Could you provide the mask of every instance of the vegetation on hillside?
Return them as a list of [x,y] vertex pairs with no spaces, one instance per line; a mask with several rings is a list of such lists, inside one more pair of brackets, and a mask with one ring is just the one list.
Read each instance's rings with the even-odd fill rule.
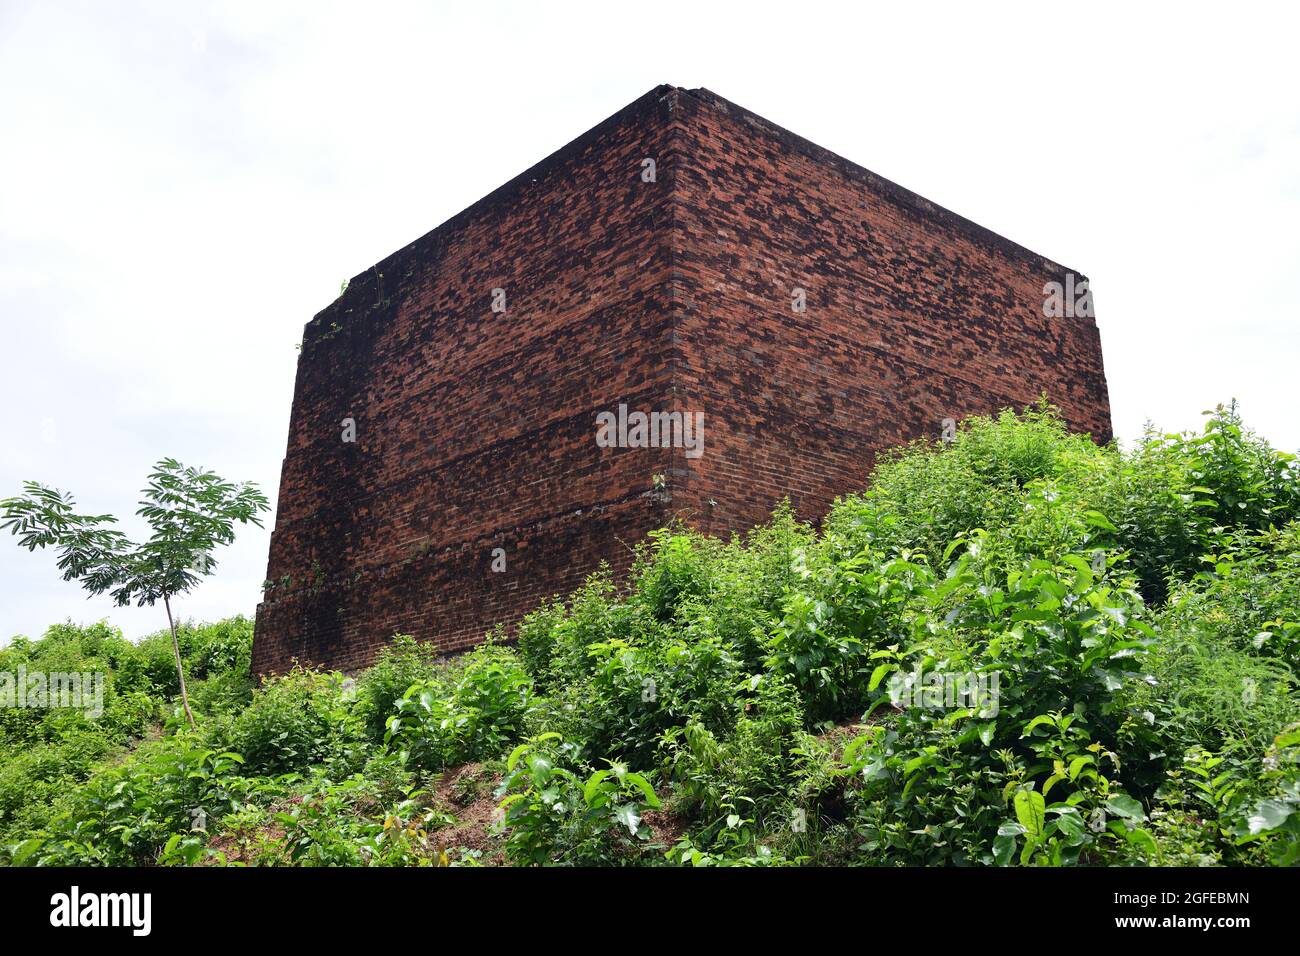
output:
[[965,421],[952,443],[917,443],[880,463],[867,490],[839,501],[818,530],[780,509],[766,525],[726,543],[674,527],[650,535],[624,588],[603,573],[525,619],[512,646],[499,639],[451,661],[399,636],[370,669],[354,678],[300,668],[254,689],[248,674],[250,626],[243,618],[177,630],[199,728],[179,717],[168,633],[131,645],[105,626],[61,625],[0,650],[0,670],[107,671],[104,713],[0,708],[0,853],[11,864],[486,865],[1286,865],[1300,862],[1300,482],[1296,462],[1247,431],[1231,407],[1210,415],[1202,433],[1149,434],[1127,453],[1069,433],[1049,407]]

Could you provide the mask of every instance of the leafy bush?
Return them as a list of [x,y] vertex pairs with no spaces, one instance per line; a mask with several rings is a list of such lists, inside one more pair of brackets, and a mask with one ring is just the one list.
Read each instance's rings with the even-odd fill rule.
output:
[[433,840],[432,833],[452,820],[449,815],[422,803],[423,792],[410,787],[393,805],[380,808],[375,804],[375,785],[364,775],[358,774],[336,783],[325,780],[313,792],[284,810],[272,813],[269,818],[284,829],[284,838],[279,843],[289,864],[304,866],[450,866],[448,854]]
[[1257,797],[1243,805],[1231,806],[1229,812],[1229,829],[1238,846],[1251,845],[1265,850],[1272,865],[1293,866],[1300,863],[1300,724],[1293,724],[1283,729],[1262,761],[1263,771],[1258,780]]
[[669,774],[676,784],[676,808],[700,821],[695,840],[707,846],[717,839],[732,836],[725,831],[735,830],[739,819],[772,818],[792,805],[796,748],[805,742],[803,710],[796,689],[777,675],[756,675],[741,686],[746,693],[742,716],[723,740],[696,720],[665,734],[665,760]]
[[[1232,406],[1210,413],[1204,430],[1168,436],[1152,430],[1129,452],[1072,434],[1045,402],[1027,411],[965,421],[951,443],[918,443],[882,459],[867,490],[838,501],[816,531],[782,505],[768,524],[722,542],[675,525],[648,536],[621,584],[606,568],[569,596],[537,608],[519,627],[517,651],[491,644],[449,662],[401,636],[354,685],[340,675],[298,670],[253,691],[247,669],[251,627],[245,619],[177,628],[201,732],[183,731],[168,633],[132,645],[106,625],[61,625],[0,650],[0,666],[107,672],[104,713],[0,709],[0,852],[27,863],[255,863],[279,865],[476,865],[481,851],[520,864],[751,866],[817,864],[1138,865],[1284,865],[1299,862],[1300,483],[1295,462],[1246,430]],[[509,753],[499,791],[502,819],[485,831],[480,808],[454,824],[488,849],[463,851],[442,841],[453,817],[434,795],[459,794],[463,775],[491,787]],[[195,807],[206,813],[207,831],[190,829]]]
[[587,650],[592,673],[566,686],[555,698],[561,706],[548,725],[560,731],[580,747],[587,760],[601,754],[641,766],[651,763],[664,732],[694,719],[716,728],[733,723],[738,705],[733,691],[740,679],[739,662],[728,648],[710,636],[693,641],[661,635],[644,637],[639,645],[618,639],[589,644]]
[[[1047,721],[1068,721],[1074,736],[1086,736],[1078,756],[1093,742],[1105,752],[1119,751],[1120,730],[1129,716],[1119,692],[1141,679],[1144,660],[1155,631],[1140,619],[1142,604],[1129,579],[1096,569],[1081,555],[1068,555],[1057,565],[1036,559],[1005,574],[996,561],[984,561],[976,535],[942,581],[920,596],[915,624],[918,640],[905,651],[882,651],[871,681],[874,689],[892,675],[893,698],[901,698],[902,711],[853,745],[854,768],[863,776],[863,788],[855,794],[865,853],[919,863],[990,863],[1000,858],[994,846],[1008,801],[1016,791],[1042,793],[1049,781],[1080,794],[1080,779],[1055,780],[1063,753],[1049,759],[1032,740],[1033,730]],[[993,699],[932,699],[926,689],[954,676],[998,681]],[[1073,711],[1067,718],[1051,716],[1066,706]],[[876,707],[895,702],[882,693]]]
[[783,617],[777,622],[768,641],[766,665],[770,672],[786,675],[800,690],[811,719],[832,719],[863,711],[868,703],[867,686],[872,672],[874,652],[903,638],[906,628],[900,609],[932,577],[927,567],[900,557],[888,559],[865,550],[853,556],[801,566],[802,580],[786,597]]
[[592,771],[584,783],[580,774],[562,764],[573,756],[571,748],[567,753],[558,733],[545,733],[517,746],[507,760],[507,774],[501,786],[503,822],[509,833],[505,850],[510,861],[525,865],[616,863],[633,861],[650,835],[642,820],[645,811],[661,805],[648,779],[619,762],[609,762],[608,768]]
[[384,648],[374,664],[363,674],[358,683],[358,707],[368,735],[372,741],[379,742],[384,738],[388,720],[395,712],[397,703],[413,685],[432,680],[435,672],[431,653],[428,648],[406,635],[395,635],[391,646]]
[[51,822],[47,834],[31,838],[14,848],[13,863],[47,865],[138,865],[157,861],[171,837],[179,839],[194,830],[196,820],[218,816],[234,809],[247,783],[234,774],[241,762],[238,755],[199,748],[182,736],[146,746],[129,764],[97,774],[76,793],[67,811]]
[[254,694],[252,703],[229,724],[213,733],[218,743],[242,755],[248,771],[264,775],[277,775],[332,761],[348,762],[358,758],[362,730],[343,693],[344,678],[339,673],[325,673],[296,667],[288,673],[270,680]]
[[472,652],[457,681],[449,689],[440,682],[416,683],[396,704],[396,713],[387,719],[386,741],[395,743],[416,767],[433,770],[501,753],[522,727],[531,692],[531,681],[513,653],[490,646]]

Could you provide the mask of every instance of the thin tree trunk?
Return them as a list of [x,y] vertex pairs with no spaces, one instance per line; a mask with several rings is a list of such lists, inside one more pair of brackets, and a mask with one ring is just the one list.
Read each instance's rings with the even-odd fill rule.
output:
[[190,708],[180,652],[177,632],[170,608],[168,595],[164,594],[164,601],[169,623],[183,707],[191,729],[196,729],[196,722]]

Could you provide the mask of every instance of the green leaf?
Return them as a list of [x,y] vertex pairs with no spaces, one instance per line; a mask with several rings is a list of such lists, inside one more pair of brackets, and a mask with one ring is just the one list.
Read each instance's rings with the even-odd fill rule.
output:
[[1093,671],[1107,691],[1117,691],[1123,688],[1123,680],[1110,671],[1097,667]]
[[611,774],[611,770],[596,770],[589,778],[584,787],[583,795],[585,802],[589,807],[593,805],[593,801],[596,795],[600,790],[600,783]]
[[1085,520],[1091,525],[1113,533],[1118,533],[1119,529],[1101,512],[1096,510],[1088,510],[1084,512]]
[[1265,799],[1256,804],[1253,812],[1248,816],[1247,821],[1249,832],[1253,835],[1276,829],[1282,826],[1297,809],[1294,805],[1285,801],[1270,799]]
[[1001,834],[993,840],[993,852],[996,865],[1001,866],[1008,866],[1015,851],[1016,841],[1015,836]]
[[1014,800],[1014,806],[1017,819],[1025,829],[1028,836],[1032,839],[1037,839],[1043,832],[1045,820],[1045,801],[1042,794],[1034,791],[1022,790],[1016,793]]
[[876,667],[871,676],[868,687],[868,691],[873,691],[877,688],[884,676],[892,671],[897,669],[896,665],[891,663],[884,663]]
[[1156,855],[1158,851],[1156,842],[1150,833],[1146,830],[1142,828],[1133,828],[1127,832],[1126,836],[1129,843],[1140,847],[1149,855]]
[[645,799],[646,804],[652,808],[657,809],[661,806],[660,801],[650,783],[639,773],[630,772],[626,774],[624,780],[640,789]]
[[1141,822],[1146,820],[1146,814],[1140,802],[1127,794],[1119,793],[1110,797],[1106,804],[1106,808],[1115,815],[1131,821]]
[[40,838],[30,838],[18,844],[12,851],[11,865],[16,866],[20,866],[38,850],[44,841]]
[[513,771],[521,756],[530,749],[528,744],[521,744],[516,746],[509,756],[507,762],[507,771]]
[[1072,807],[1057,807],[1053,812],[1057,813],[1057,823],[1060,830],[1072,844],[1076,843],[1084,833],[1085,825],[1076,808]]
[[1040,715],[1033,718],[1025,727],[1021,735],[1022,737],[1026,737],[1030,735],[1036,727],[1044,725],[1049,726],[1056,726],[1056,718],[1050,715]]
[[620,804],[614,807],[614,818],[626,827],[631,835],[635,836],[641,821],[641,817],[638,808],[635,804]]
[[1042,794],[1045,799],[1053,787],[1058,783],[1065,779],[1064,775],[1057,773],[1049,777],[1042,785]]

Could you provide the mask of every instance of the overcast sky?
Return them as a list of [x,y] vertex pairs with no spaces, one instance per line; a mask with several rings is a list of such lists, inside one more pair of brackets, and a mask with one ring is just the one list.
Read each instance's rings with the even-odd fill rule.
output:
[[[1264,7],[1086,3],[1071,15],[1039,2],[988,10],[983,4],[652,3],[540,4],[349,4],[0,3],[0,398],[6,424],[0,463],[0,497],[31,477],[70,490],[88,511],[132,516],[149,465],[168,455],[277,492],[301,328],[351,277],[425,232],[659,83],[707,88],[1091,278],[1117,435],[1131,441],[1148,418],[1169,429],[1199,426],[1201,410],[1235,395],[1253,427],[1287,451],[1300,447],[1300,86],[1294,16]],[[58,579],[52,552],[31,554],[0,539],[0,640],[63,620],[109,619],[134,638],[166,625],[161,609],[119,609]],[[213,577],[178,605],[181,614],[203,620],[254,610],[265,571],[269,530],[243,532]]]

